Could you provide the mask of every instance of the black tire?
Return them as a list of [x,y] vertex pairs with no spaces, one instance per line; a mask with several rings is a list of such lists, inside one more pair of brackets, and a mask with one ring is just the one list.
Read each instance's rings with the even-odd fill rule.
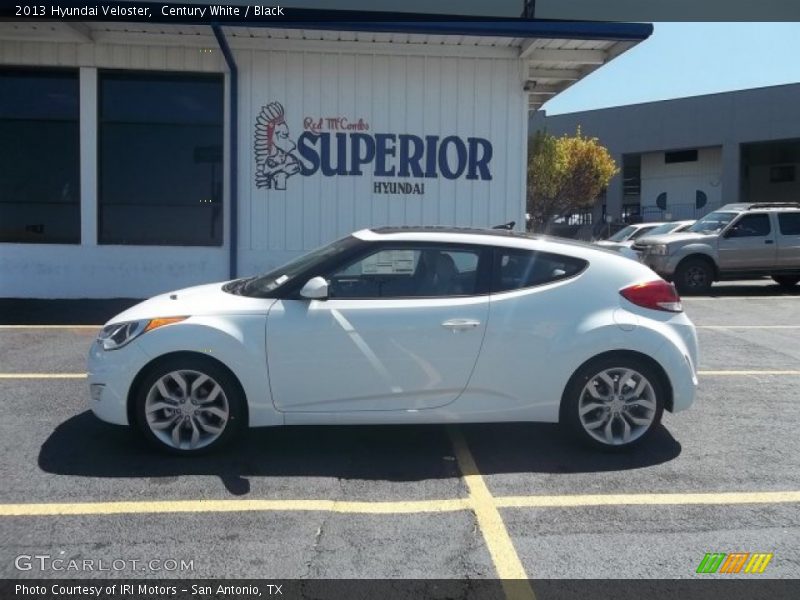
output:
[[786,289],[790,289],[794,287],[800,280],[800,276],[780,275],[776,275],[771,278],[781,287]]
[[[572,438],[591,448],[611,452],[627,451],[637,447],[646,441],[661,422],[667,393],[662,373],[646,360],[631,354],[616,353],[598,357],[582,365],[570,379],[561,398],[560,424]],[[581,420],[580,410],[594,403],[605,404],[594,400],[586,388],[600,373],[629,370],[646,379],[651,388],[645,390],[636,403],[646,401],[648,405],[629,406],[614,417],[612,409],[598,408],[592,411],[586,412],[585,418],[593,423],[607,418],[600,427],[592,428],[594,436]],[[608,420],[614,420],[611,430],[614,441],[610,443],[597,437],[605,437],[605,431]],[[623,388],[630,390],[629,385],[638,384],[642,380],[634,376],[623,382]],[[623,420],[631,428],[631,441],[624,441],[624,429]],[[636,425],[630,418],[642,420],[649,419],[649,425]],[[622,376],[618,376],[613,382],[617,383]],[[655,404],[651,409],[648,404]]]
[[714,276],[714,269],[712,264],[708,260],[701,258],[686,258],[678,266],[674,275],[674,282],[679,293],[684,295],[703,294],[709,291],[713,282]]
[[[173,455],[194,456],[215,451],[237,438],[247,419],[245,396],[239,383],[231,373],[215,361],[201,356],[176,356],[162,360],[150,368],[138,386],[133,402],[134,415],[136,427],[150,444],[159,450]],[[178,434],[181,447],[176,447],[163,439],[166,433],[159,435],[149,423],[146,414],[147,398],[153,393],[152,402],[161,402],[158,398],[162,396],[155,384],[171,372],[190,372],[183,375],[188,388],[195,388],[193,384],[199,377],[189,380],[196,373],[207,376],[211,381],[197,386],[200,396],[215,383],[221,388],[221,393],[216,393],[214,402],[195,407],[191,399],[184,398],[184,407],[165,409],[171,413],[150,410],[157,417],[163,417],[163,422],[167,422],[173,415],[176,420],[187,419],[178,415],[191,413],[190,420]],[[192,437],[191,426],[203,435],[217,436],[200,447],[189,447]],[[226,420],[207,412],[212,408],[227,409]],[[212,426],[216,429],[221,428],[221,433],[211,434],[203,428]],[[203,427],[198,427],[195,411],[201,412]],[[180,388],[176,381],[172,391],[177,392]],[[187,437],[185,446],[181,443]],[[170,426],[170,431],[174,431],[174,427]]]

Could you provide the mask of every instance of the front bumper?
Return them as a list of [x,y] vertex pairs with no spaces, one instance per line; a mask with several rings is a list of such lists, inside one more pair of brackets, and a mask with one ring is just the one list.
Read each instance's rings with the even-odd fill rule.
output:
[[673,257],[666,255],[641,254],[641,262],[642,262],[662,277],[669,277],[673,276],[677,265],[677,260]]
[[92,344],[88,357],[89,407],[99,419],[113,424],[128,425],[127,402],[130,388],[136,375],[148,363],[148,357],[135,340],[122,348],[106,352],[96,341]]

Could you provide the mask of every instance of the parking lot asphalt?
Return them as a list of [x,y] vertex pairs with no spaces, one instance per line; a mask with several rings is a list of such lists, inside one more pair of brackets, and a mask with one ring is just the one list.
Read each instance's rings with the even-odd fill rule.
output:
[[761,577],[798,578],[800,574],[800,415],[800,293],[784,293],[767,280],[716,285],[711,296],[685,299],[686,311],[698,326],[701,348],[699,394],[691,411],[666,416],[650,445],[632,454],[598,454],[571,445],[553,424],[377,427],[298,427],[252,430],[241,443],[210,457],[183,459],[155,454],[127,429],[101,423],[86,410],[85,354],[104,317],[83,307],[77,315],[64,308],[63,327],[39,328],[32,325],[58,324],[57,309],[36,306],[17,318],[6,303],[0,321],[24,326],[0,327],[0,450],[0,577],[108,577],[109,572],[18,571],[14,559],[21,554],[48,554],[55,558],[193,561],[190,571],[131,568],[112,574],[136,577],[403,578],[497,578],[697,578],[696,567],[706,552],[769,552],[775,555]]

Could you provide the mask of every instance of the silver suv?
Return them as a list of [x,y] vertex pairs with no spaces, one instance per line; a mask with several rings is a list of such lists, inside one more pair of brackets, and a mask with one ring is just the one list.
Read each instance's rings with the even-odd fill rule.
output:
[[632,246],[640,255],[644,263],[668,281],[673,281],[682,294],[703,293],[708,291],[714,281],[762,276],[770,276],[782,287],[792,287],[800,281],[800,203],[754,203],[750,204],[728,204],[700,219],[684,233],[643,238]]

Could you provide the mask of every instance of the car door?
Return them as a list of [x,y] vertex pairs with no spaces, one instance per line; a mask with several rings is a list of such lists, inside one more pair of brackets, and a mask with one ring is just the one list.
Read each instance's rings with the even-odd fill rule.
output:
[[490,252],[480,246],[459,246],[423,243],[374,244],[360,255],[322,274],[328,280],[329,298],[320,301],[297,298],[280,299],[272,306],[267,319],[267,348],[270,385],[274,404],[280,411],[321,412],[387,411],[433,409],[454,401],[466,387],[478,356],[488,317],[488,285]]
[[779,234],[777,242],[777,265],[778,269],[789,269],[800,270],[800,212],[779,212],[777,215]]
[[746,213],[728,227],[719,240],[719,268],[724,271],[746,270],[758,270],[774,268],[777,258],[777,249],[774,230],[768,213]]
[[569,356],[582,344],[580,332],[584,317],[592,312],[592,305],[603,312],[607,307],[595,302],[600,296],[589,285],[577,283],[589,263],[584,259],[524,248],[496,248],[495,253],[489,323],[478,362],[467,391],[458,402],[490,410],[494,419],[516,419],[523,416],[552,421],[564,388],[557,387],[570,376],[567,372],[575,368]]

